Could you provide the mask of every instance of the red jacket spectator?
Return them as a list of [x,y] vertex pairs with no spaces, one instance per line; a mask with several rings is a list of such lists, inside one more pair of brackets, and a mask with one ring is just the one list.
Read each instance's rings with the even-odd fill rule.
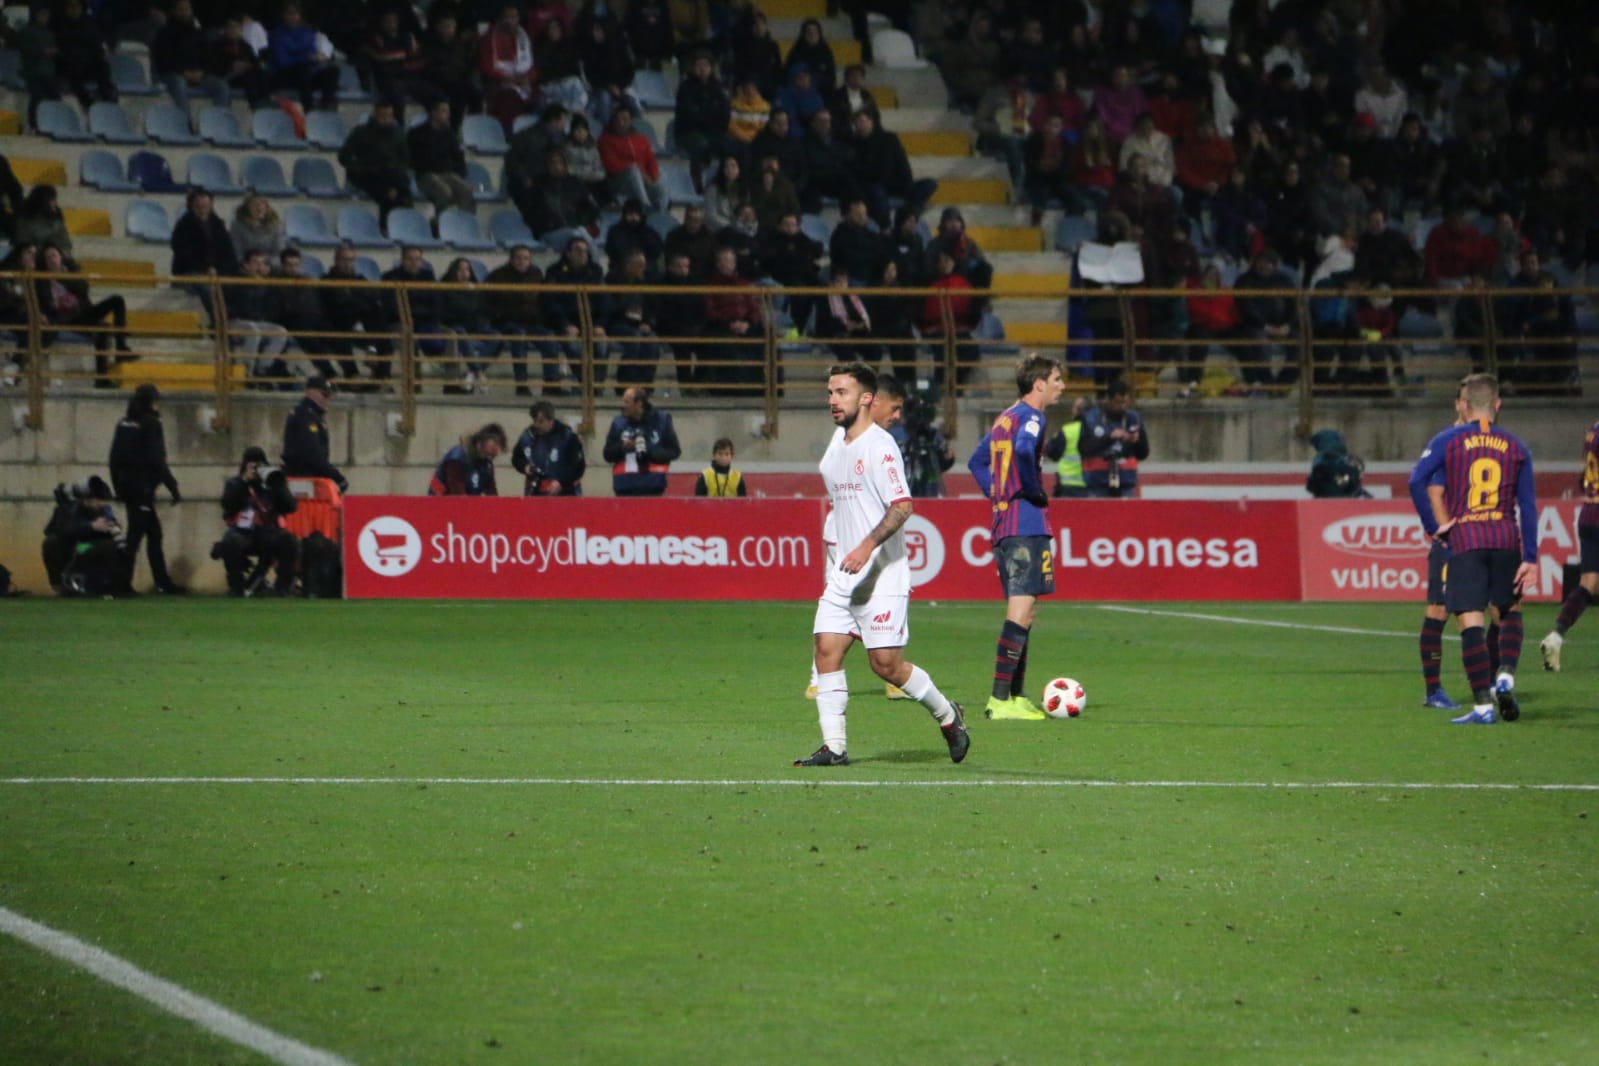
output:
[[1224,335],[1241,325],[1242,318],[1231,290],[1223,288],[1211,289],[1204,288],[1202,278],[1189,278],[1186,286],[1195,293],[1185,298],[1191,327],[1199,329],[1210,335]]
[[1186,190],[1207,193],[1226,186],[1236,162],[1236,152],[1230,139],[1215,135],[1214,127],[1208,123],[1201,123],[1194,136],[1183,142],[1176,154],[1178,184]]
[[621,173],[631,166],[637,165],[641,173],[651,182],[659,181],[660,173],[658,163],[647,138],[637,132],[623,135],[608,130],[599,137],[598,148],[601,160],[607,175],[612,176]]
[[736,274],[726,275],[713,271],[702,283],[707,286],[722,286],[730,289],[729,293],[709,295],[705,297],[707,323],[723,326],[736,321],[755,323],[761,322],[761,309],[759,300],[755,293],[756,285]]
[[1498,256],[1498,243],[1482,235],[1476,228],[1465,221],[1462,213],[1457,212],[1451,214],[1428,235],[1424,252],[1424,282],[1431,287],[1443,281],[1466,278],[1476,273],[1486,277],[1491,273]]
[[1061,116],[1064,129],[1075,131],[1081,126],[1084,110],[1080,97],[1069,87],[1065,70],[1058,70],[1051,90],[1038,96],[1029,118],[1030,128],[1042,131],[1051,115]]
[[[971,284],[964,276],[952,273],[931,282],[930,288],[955,290],[949,296],[949,302],[956,332],[970,332],[975,326],[975,300],[970,294]],[[944,335],[944,325],[941,295],[931,295],[926,298],[918,326],[923,336]]]

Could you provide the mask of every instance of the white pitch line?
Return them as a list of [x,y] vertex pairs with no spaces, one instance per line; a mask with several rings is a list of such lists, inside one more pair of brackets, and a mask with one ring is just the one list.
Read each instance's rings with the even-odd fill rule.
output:
[[137,786],[154,785],[436,786],[481,786],[666,787],[674,788],[723,787],[966,788],[970,787],[1140,789],[1317,790],[1514,791],[1599,792],[1599,783],[1417,782],[1389,781],[1254,781],[1057,779],[1042,780],[977,778],[930,780],[859,779],[846,778],[714,779],[475,777],[232,777],[178,776],[154,777],[81,777],[17,777],[0,779],[0,785],[22,786],[81,785]]
[[351,1066],[349,1061],[331,1053],[304,1044],[266,1028],[210,1000],[145,971],[123,959],[68,934],[39,923],[0,906],[0,931],[127,991],[168,1012],[283,1066]]
[[[1205,613],[1139,608],[1116,605],[1097,605],[1098,609],[1112,612],[1216,622],[1296,630],[1324,632],[1352,635],[1417,638],[1417,631],[1385,631],[1362,628],[1300,623],[1266,619],[1255,619]],[[1443,639],[1458,642],[1458,635],[1446,635]]]

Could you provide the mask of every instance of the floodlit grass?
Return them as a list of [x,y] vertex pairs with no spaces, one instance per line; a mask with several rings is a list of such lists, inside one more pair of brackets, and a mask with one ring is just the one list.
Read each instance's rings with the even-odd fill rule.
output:
[[[1155,616],[1049,602],[1034,632],[1029,685],[1066,673],[1086,682],[1090,705],[1080,721],[990,724],[972,712],[973,753],[957,768],[919,706],[885,701],[858,651],[851,657],[851,767],[804,771],[787,765],[818,744],[813,706],[802,699],[811,605],[241,603],[198,599],[101,604],[25,601],[0,607],[0,905],[96,944],[274,1030],[359,1063],[533,1063],[1590,1062],[1599,1059],[1599,792],[1568,790],[1423,788],[1425,784],[1599,785],[1598,621],[1574,630],[1560,676],[1539,670],[1536,646],[1553,608],[1530,610],[1520,724],[1465,729],[1420,706],[1415,606],[1154,605]],[[0,1061],[7,1063],[255,1063],[252,1055],[19,943],[0,936]],[[987,695],[998,605],[915,606],[911,657],[972,709]],[[360,778],[362,783],[16,783],[22,777]],[[1182,612],[1370,630],[1339,633],[1203,621]],[[1460,698],[1459,644],[1447,643],[1444,679]]]

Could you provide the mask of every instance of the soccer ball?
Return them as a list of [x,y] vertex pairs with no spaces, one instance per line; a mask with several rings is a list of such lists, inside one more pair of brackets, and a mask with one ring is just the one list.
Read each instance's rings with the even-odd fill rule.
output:
[[1086,705],[1087,700],[1086,691],[1078,681],[1067,677],[1055,678],[1047,683],[1043,691],[1042,706],[1047,714],[1055,718],[1073,718],[1079,716]]

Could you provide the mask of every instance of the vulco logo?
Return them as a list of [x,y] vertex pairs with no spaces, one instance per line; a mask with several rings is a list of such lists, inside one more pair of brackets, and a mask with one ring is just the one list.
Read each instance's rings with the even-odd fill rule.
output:
[[906,523],[903,531],[913,587],[918,587],[936,578],[945,564],[945,547],[942,535],[930,521],[914,513]]
[[1415,516],[1396,513],[1365,515],[1341,520],[1325,527],[1322,534],[1323,541],[1333,548],[1352,553],[1383,558],[1407,557],[1412,558],[1427,551],[1427,545],[1419,519]]
[[416,529],[404,519],[393,516],[382,516],[369,521],[359,534],[357,547],[361,560],[373,572],[384,577],[397,577],[408,573],[418,565],[422,555],[422,541]]

